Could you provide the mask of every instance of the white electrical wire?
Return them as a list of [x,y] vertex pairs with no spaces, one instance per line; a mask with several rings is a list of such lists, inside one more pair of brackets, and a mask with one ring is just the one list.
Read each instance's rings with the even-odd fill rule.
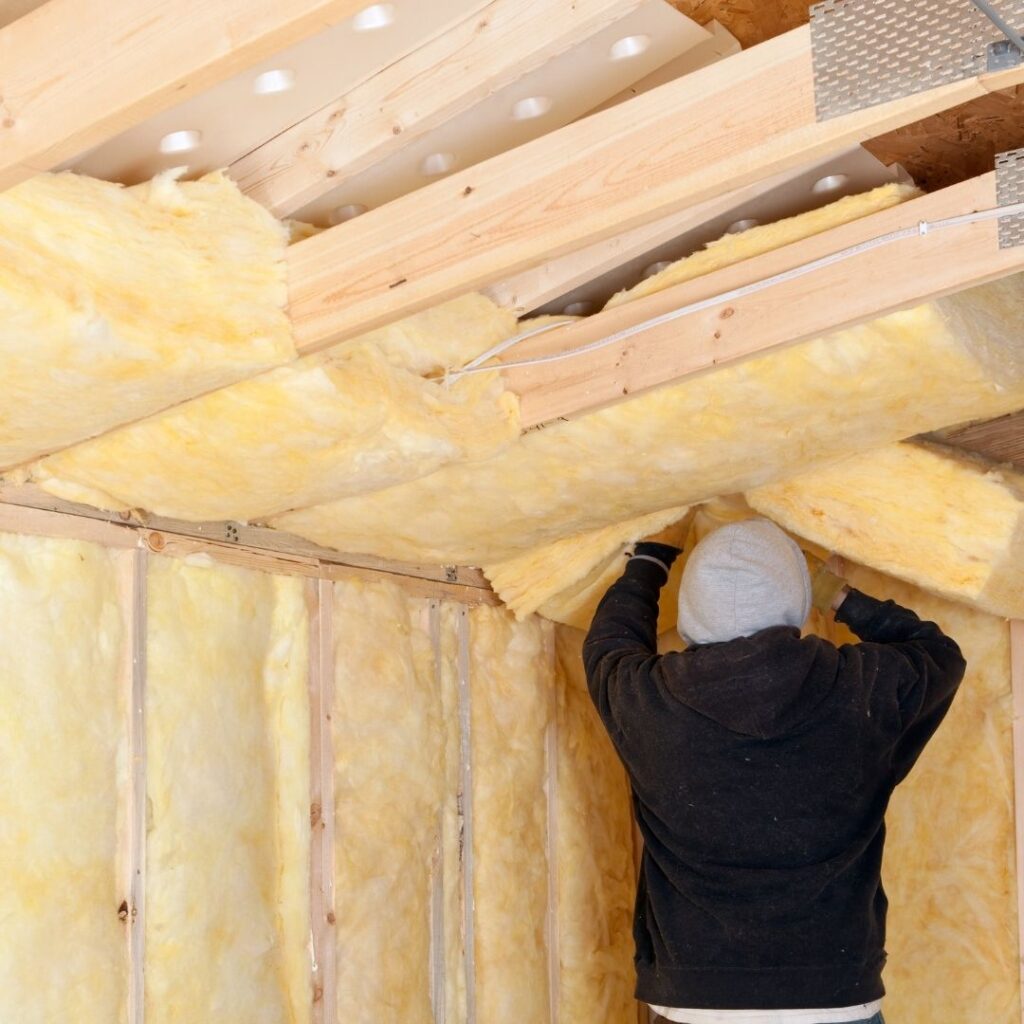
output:
[[724,303],[738,300],[767,289],[796,279],[895,242],[941,230],[974,223],[1024,215],[1024,202],[955,216],[931,222],[921,221],[916,225],[875,237],[772,276],[687,305],[623,329],[597,341],[555,353],[489,366],[481,365],[537,334],[575,322],[568,320],[546,324],[501,342],[459,369],[447,371],[445,378],[448,383],[473,374],[548,364],[592,352],[616,344],[642,332],[683,317]]

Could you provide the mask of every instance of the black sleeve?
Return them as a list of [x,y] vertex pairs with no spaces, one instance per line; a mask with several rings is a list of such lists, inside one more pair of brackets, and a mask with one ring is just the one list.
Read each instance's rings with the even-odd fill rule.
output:
[[[633,702],[634,692],[648,675],[643,669],[648,660],[657,657],[657,627],[659,594],[668,577],[668,569],[680,553],[679,549],[663,544],[644,543],[637,545],[634,557],[629,559],[622,577],[610,587],[599,605],[583,647],[583,660],[589,690],[597,709],[614,740],[621,735],[620,712],[628,712],[628,706]],[[655,562],[651,557],[665,564],[665,568]]]
[[878,656],[879,674],[894,679],[902,733],[895,749],[894,762],[897,783],[905,778],[947,713],[965,673],[966,663],[958,645],[933,622],[923,621],[913,612],[891,601],[880,601],[852,589],[836,613],[837,620],[844,623],[873,649],[871,653]]

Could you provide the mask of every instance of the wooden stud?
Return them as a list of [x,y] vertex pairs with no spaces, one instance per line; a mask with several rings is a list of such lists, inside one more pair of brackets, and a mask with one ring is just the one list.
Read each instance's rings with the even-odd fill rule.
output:
[[[520,396],[523,429],[566,416],[572,416],[698,372],[860,323],[1023,270],[1024,247],[999,250],[997,222],[992,219],[912,237],[872,250],[739,299],[715,303],[710,307],[644,330],[619,343],[575,357],[536,366],[510,367],[503,372],[506,386]],[[530,339],[506,354],[506,362],[572,350],[680,308],[768,278],[894,230],[996,206],[994,174],[988,174],[852,222]]]
[[5,188],[82,153],[152,115],[170,107],[323,28],[343,20],[366,5],[364,0],[179,0],[171,5],[161,0],[52,0],[0,30],[0,188]]
[[466,19],[231,165],[230,174],[245,192],[279,216],[287,216],[336,188],[339,183],[382,161],[612,23],[639,6],[641,0],[550,0],[539,4],[532,0],[481,0],[468,6]]
[[310,815],[311,833],[310,863],[311,871],[311,921],[313,952],[313,1024],[335,1024],[337,1007],[336,990],[336,942],[334,880],[334,758],[331,725],[334,685],[333,604],[333,583],[322,579],[306,582],[307,605],[310,615],[309,691],[311,723],[310,765],[311,771]]
[[[48,510],[7,503],[0,496],[0,531],[58,538],[66,538],[94,542],[108,547],[123,548],[133,548],[137,546],[137,539],[133,530],[125,526],[67,515]],[[6,490],[0,490],[0,495],[6,495]]]
[[836,152],[885,131],[982,94],[1024,81],[1024,67],[975,77],[822,122],[816,121],[809,28],[805,26],[456,174],[349,222],[293,245],[288,252],[292,318],[299,350],[310,353],[694,204]]

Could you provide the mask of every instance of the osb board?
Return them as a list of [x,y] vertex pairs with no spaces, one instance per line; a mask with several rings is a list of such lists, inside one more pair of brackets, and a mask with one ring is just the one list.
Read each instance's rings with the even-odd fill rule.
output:
[[867,143],[866,148],[885,164],[900,163],[926,191],[933,191],[993,170],[995,154],[1024,146],[1024,87],[1019,87],[991,94],[887,134]]
[[[897,1024],[946,1024],[975,1020],[993,1024],[1020,1024],[1020,1007],[1014,843],[1012,720],[1009,633],[1006,621],[939,598],[866,569],[853,568],[850,582],[876,597],[893,599],[937,623],[960,644],[968,664],[967,676],[949,714],[905,783],[898,788],[889,807],[883,879],[889,899],[885,1016]],[[831,622],[821,631],[841,642],[851,642],[850,633]]]
[[744,48],[751,46],[799,26],[808,20],[808,0],[668,0],[676,9],[701,24],[716,20],[731,32]]

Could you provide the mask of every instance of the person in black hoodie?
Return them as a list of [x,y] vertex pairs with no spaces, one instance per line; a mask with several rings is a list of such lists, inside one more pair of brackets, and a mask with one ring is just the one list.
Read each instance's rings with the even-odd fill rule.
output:
[[[631,780],[635,814],[644,842],[634,918],[638,997],[669,1020],[697,1024],[824,1024],[842,1021],[880,1022],[887,900],[880,879],[887,803],[943,719],[964,675],[965,663],[957,644],[909,610],[848,588],[821,565],[813,581],[797,544],[766,519],[724,526],[696,546],[687,564],[680,590],[679,625],[687,650],[657,655],[658,597],[680,548],[662,543],[641,543],[599,606],[582,651],[589,691]],[[822,638],[800,635],[814,598],[865,642],[838,647]]]

